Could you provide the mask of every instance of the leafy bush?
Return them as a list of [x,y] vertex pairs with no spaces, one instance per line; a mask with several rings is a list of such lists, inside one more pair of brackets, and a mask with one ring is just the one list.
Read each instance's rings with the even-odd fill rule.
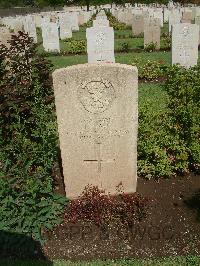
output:
[[[158,177],[167,177],[179,174],[185,174],[191,171],[198,173],[200,172],[200,146],[199,142],[200,136],[200,112],[199,110],[200,96],[199,84],[200,80],[200,67],[196,66],[188,70],[178,66],[174,66],[167,69],[168,76],[166,84],[158,91],[155,86],[148,85],[147,89],[140,102],[139,111],[138,168],[138,175],[148,178]],[[158,93],[162,94],[158,97]]]
[[163,40],[164,48],[168,50],[171,48],[171,36],[170,35],[165,33],[165,35],[163,32],[162,38],[163,36]]
[[123,52],[128,53],[130,48],[130,47],[129,43],[125,42],[123,44],[122,42],[121,49],[119,49]]
[[135,62],[132,63],[132,65],[136,65],[138,69],[139,80],[140,79],[142,79],[148,81],[155,80],[159,78],[163,78],[167,76],[167,72],[168,66],[164,64],[162,63],[164,62],[153,61],[147,60],[147,62],[145,63],[141,62],[139,59],[135,59]]
[[76,54],[82,53],[86,52],[86,42],[85,40],[81,40],[67,39],[66,41],[68,44],[68,49],[67,53]]
[[136,193],[132,194],[124,194],[120,189],[119,195],[114,197],[106,194],[103,190],[101,190],[97,187],[87,186],[84,190],[81,196],[77,199],[72,201],[67,205],[65,213],[65,221],[68,222],[89,221],[94,223],[97,225],[110,224],[108,223],[114,222],[132,225],[137,221],[145,217],[149,204],[149,200],[140,196],[140,195]]
[[169,98],[168,105],[170,111],[169,113],[171,121],[171,127],[170,129],[173,135],[177,135],[182,143],[183,146],[186,152],[184,158],[188,165],[188,171],[192,169],[200,173],[200,107],[199,109],[200,101],[200,91],[199,87],[200,81],[200,65],[193,67],[188,70],[177,65],[171,68],[168,72],[168,77],[166,85],[166,90],[168,94]]
[[0,230],[4,230],[32,235],[36,240],[41,240],[41,228],[50,228],[61,221],[59,217],[62,212],[65,201],[63,197],[54,193],[53,188],[51,173],[52,166],[57,157],[58,147],[57,127],[56,129],[52,84],[50,76],[51,64],[46,60],[40,56],[36,56],[36,48],[31,38],[26,34],[19,32],[18,35],[13,35],[10,44],[10,48],[1,45],[0,50],[0,70],[1,74],[0,89],[0,193],[0,205],[1,209],[0,218]]
[[148,52],[152,52],[156,51],[157,47],[157,43],[155,43],[151,42],[151,43],[145,45],[144,50]]

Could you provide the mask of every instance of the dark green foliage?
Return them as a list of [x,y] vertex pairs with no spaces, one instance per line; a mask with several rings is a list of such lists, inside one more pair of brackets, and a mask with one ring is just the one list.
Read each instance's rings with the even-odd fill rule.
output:
[[134,59],[136,60],[131,64],[137,66],[138,70],[138,75],[140,80],[141,79],[147,81],[152,81],[152,80],[156,81],[159,79],[165,79],[167,76],[167,70],[169,66],[167,66],[163,61],[157,62],[159,61],[152,61],[148,60],[145,63],[138,59]]
[[158,87],[147,85],[143,86],[146,92],[140,97],[139,120],[138,160],[138,174],[147,178],[158,177],[168,177],[172,175],[183,174],[187,173],[191,171],[199,173],[200,167],[200,112],[199,108],[200,100],[200,70],[199,66],[187,70],[179,66],[168,67],[166,77],[168,77],[165,86],[162,86],[162,90]]
[[121,49],[122,52],[128,53],[130,48],[129,43],[125,42],[123,44],[122,42]]
[[56,159],[58,150],[56,122],[54,112],[54,102],[51,78],[49,74],[51,68],[51,64],[43,58],[36,55],[36,48],[32,40],[26,34],[19,32],[17,36],[12,36],[9,49],[4,46],[0,48],[1,77],[0,88],[0,163],[0,229],[16,232],[31,234],[37,239],[41,239],[41,229],[45,227],[49,228],[54,224],[59,222],[59,216],[62,211],[65,199],[60,196],[53,193],[51,171],[53,163]]
[[72,54],[76,54],[85,53],[86,51],[86,42],[87,41],[83,40],[67,39],[66,41],[68,45],[68,49],[67,53]]
[[155,43],[151,42],[151,43],[145,45],[144,50],[148,52],[152,52],[156,51],[157,45],[157,43]]
[[166,85],[166,89],[169,97],[168,106],[170,111],[169,113],[171,120],[171,131],[173,135],[177,135],[182,143],[183,146],[186,151],[185,158],[188,162],[188,167],[198,172],[200,171],[200,107],[200,66],[198,65],[188,70],[179,66],[175,66],[168,71],[168,79]]

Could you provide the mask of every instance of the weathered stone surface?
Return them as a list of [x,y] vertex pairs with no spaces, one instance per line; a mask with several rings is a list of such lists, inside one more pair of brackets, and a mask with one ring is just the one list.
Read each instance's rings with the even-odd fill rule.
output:
[[197,64],[198,56],[198,51],[199,33],[199,29],[198,25],[194,24],[184,23],[182,24],[177,24],[173,25],[172,30],[172,64],[174,64],[178,63],[183,66],[187,68],[188,68]]
[[144,47],[151,43],[157,44],[156,45],[156,49],[160,49],[160,19],[155,18],[151,18],[146,20],[145,19],[144,28]]
[[137,36],[144,33],[144,19],[143,15],[135,15],[134,13],[133,18],[132,30],[133,36]]
[[91,27],[86,30],[87,45],[88,63],[105,62],[115,62],[114,51],[114,32],[112,27]]
[[118,185],[123,186],[125,193],[131,193],[136,191],[137,169],[137,138],[138,116],[138,79],[137,68],[126,65],[101,63],[103,64],[90,64],[78,65],[58,70],[53,73],[53,78],[55,94],[56,109],[63,168],[66,196],[69,198],[76,198],[88,184],[98,187],[114,195]]

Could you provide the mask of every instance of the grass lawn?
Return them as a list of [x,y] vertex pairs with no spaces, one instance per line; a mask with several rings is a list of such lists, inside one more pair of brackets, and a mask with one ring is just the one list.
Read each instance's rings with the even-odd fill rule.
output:
[[[145,52],[137,53],[132,52],[130,53],[121,53],[115,54],[116,63],[127,64],[131,64],[135,61],[134,60],[139,58],[144,64],[147,60],[164,61],[164,63],[169,64],[171,63],[171,53],[169,52],[163,53],[165,52],[155,52],[149,53]],[[54,66],[54,69],[63,68],[72,65],[87,63],[87,56],[85,55],[72,55],[70,56],[49,56],[48,59],[50,59]]]
[[59,260],[51,262],[28,261],[12,260],[7,259],[3,260],[0,260],[0,265],[3,266],[57,266],[104,266],[108,265],[119,266],[191,266],[199,266],[200,264],[200,257],[194,256],[187,256],[185,257],[174,257],[155,259],[141,260],[133,259],[115,260],[117,261],[109,260],[103,261],[81,262],[72,262]]

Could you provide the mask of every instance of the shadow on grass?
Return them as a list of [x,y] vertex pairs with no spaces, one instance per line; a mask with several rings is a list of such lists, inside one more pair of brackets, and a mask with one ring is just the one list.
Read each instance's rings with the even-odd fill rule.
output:
[[44,254],[40,243],[27,236],[23,234],[9,232],[0,230],[0,265],[29,265],[24,263],[27,260],[34,260],[34,264],[32,265],[49,265],[47,266],[53,265],[52,262],[47,259]]
[[200,189],[192,195],[193,196],[189,198],[184,201],[184,202],[188,208],[192,209],[196,211],[197,218],[197,222],[198,220],[200,223]]

